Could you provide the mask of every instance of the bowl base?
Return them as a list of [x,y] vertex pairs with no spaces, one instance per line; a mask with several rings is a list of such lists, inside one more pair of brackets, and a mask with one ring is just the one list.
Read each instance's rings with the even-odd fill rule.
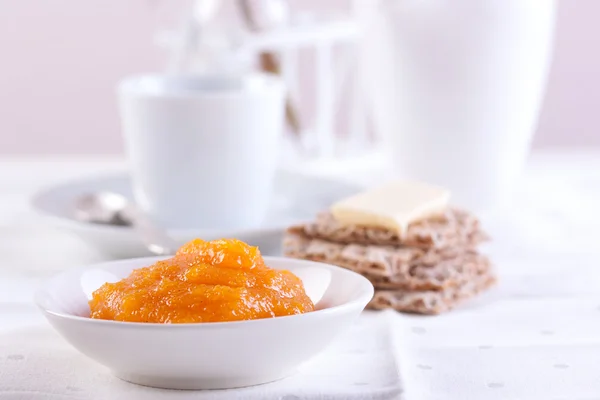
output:
[[112,371],[113,374],[120,379],[134,384],[156,388],[166,389],[187,390],[205,390],[228,389],[259,385],[268,383],[283,379],[293,375],[296,371],[289,372],[284,374],[255,376],[251,377],[232,377],[210,378],[188,377],[169,377]]

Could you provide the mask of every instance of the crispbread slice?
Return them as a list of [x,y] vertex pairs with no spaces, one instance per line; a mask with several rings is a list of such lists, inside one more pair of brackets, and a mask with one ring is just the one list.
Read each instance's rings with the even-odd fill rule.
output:
[[473,252],[469,252],[461,255],[454,258],[443,260],[435,264],[415,263],[406,273],[388,277],[373,276],[363,273],[373,284],[376,289],[399,290],[429,290],[440,291],[459,286],[479,275],[490,272],[492,268],[488,258],[486,256]]
[[491,271],[474,276],[469,280],[464,282],[458,286],[453,286],[441,291],[421,291],[399,290],[376,290],[374,297],[366,308],[377,310],[386,309],[393,309],[400,312],[414,313],[432,315],[439,314],[450,310],[460,303],[468,299],[473,297],[491,287],[497,280]]
[[431,218],[409,225],[407,232],[401,239],[396,232],[387,229],[371,227],[342,225],[328,212],[323,212],[317,216],[316,221],[300,225],[293,226],[288,229],[288,233],[344,244],[357,244],[387,246],[403,246],[425,248],[425,249],[434,248],[438,249],[452,247],[474,247],[487,239],[487,235],[480,229],[479,220],[473,215],[463,210],[455,208],[449,208],[443,215]]
[[423,289],[431,289],[440,290],[452,285],[456,285],[467,276],[489,269],[489,262],[486,257],[477,253],[475,249],[465,248],[452,248],[440,250],[425,250],[417,248],[396,248],[389,246],[357,245],[333,243],[318,239],[312,239],[297,235],[287,234],[284,239],[284,255],[291,257],[329,263],[349,269],[362,274],[367,277],[379,287],[386,288]]

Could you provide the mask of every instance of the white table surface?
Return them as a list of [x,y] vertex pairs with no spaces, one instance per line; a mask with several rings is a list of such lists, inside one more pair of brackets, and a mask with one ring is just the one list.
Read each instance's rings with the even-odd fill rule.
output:
[[[312,376],[309,381],[297,381],[297,385],[312,383],[313,391],[294,391],[289,386],[279,386],[280,392],[260,392],[275,398],[350,398],[348,393],[356,393],[355,398],[450,399],[570,399],[585,400],[600,399],[600,276],[600,152],[534,153],[519,185],[517,200],[509,215],[485,221],[494,240],[486,249],[495,262],[501,282],[492,292],[448,314],[435,317],[406,316],[390,313],[366,315],[341,343],[372,343],[371,353],[360,361],[373,363],[363,375],[373,382],[356,382],[360,377],[353,377],[355,391],[326,383],[319,389],[323,377]],[[45,159],[26,158],[0,159],[0,333],[35,326],[33,336],[45,323],[31,302],[32,293],[38,281],[59,270],[103,258],[94,248],[67,234],[42,225],[28,207],[28,198],[40,188],[69,179],[122,169],[123,161],[117,158],[54,157]],[[316,166],[312,169],[362,183],[374,177],[367,171],[353,171],[350,167]],[[332,376],[349,373],[338,361],[350,356],[335,352],[335,345],[327,362],[322,357],[319,371],[328,371]],[[0,377],[9,357],[0,353]],[[0,379],[0,398],[6,389]],[[290,390],[289,395],[282,397],[281,390]],[[381,325],[381,329],[361,329]]]

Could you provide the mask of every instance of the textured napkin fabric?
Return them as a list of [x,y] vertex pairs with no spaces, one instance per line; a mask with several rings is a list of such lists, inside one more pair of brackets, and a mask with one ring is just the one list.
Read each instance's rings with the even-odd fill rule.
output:
[[321,399],[334,400],[403,399],[396,349],[390,329],[392,314],[365,313],[351,329],[332,344],[324,353],[302,366],[299,373],[283,380],[269,384],[233,390],[191,391],[178,391],[147,388],[122,381],[112,376],[108,370],[80,354],[47,326],[10,332],[0,336],[0,398],[62,400],[67,399],[104,400],[156,400],[160,399],[211,400],[247,399],[252,400],[282,400]]
[[427,318],[404,315],[396,323],[398,345],[401,356],[401,375],[406,384],[406,399],[423,400],[589,400],[600,399],[600,296],[587,298],[533,298],[499,300],[480,307],[458,310],[432,318]]

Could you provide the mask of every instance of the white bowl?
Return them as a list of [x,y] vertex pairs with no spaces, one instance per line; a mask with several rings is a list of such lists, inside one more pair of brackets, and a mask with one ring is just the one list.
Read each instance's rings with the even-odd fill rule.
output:
[[311,299],[319,300],[316,311],[305,314],[257,320],[219,323],[171,324],[135,323],[90,319],[88,301],[89,293],[105,282],[124,278],[134,269],[150,265],[164,257],[152,257],[102,263],[64,272],[51,279],[36,292],[35,300],[53,327],[80,352],[107,367],[119,378],[142,385],[175,389],[211,389],[240,387],[271,382],[293,374],[299,365],[319,353],[340,333],[350,326],[373,296],[373,286],[367,279],[349,270],[326,264],[285,258],[265,257],[266,264],[273,268],[290,270],[301,278]]

